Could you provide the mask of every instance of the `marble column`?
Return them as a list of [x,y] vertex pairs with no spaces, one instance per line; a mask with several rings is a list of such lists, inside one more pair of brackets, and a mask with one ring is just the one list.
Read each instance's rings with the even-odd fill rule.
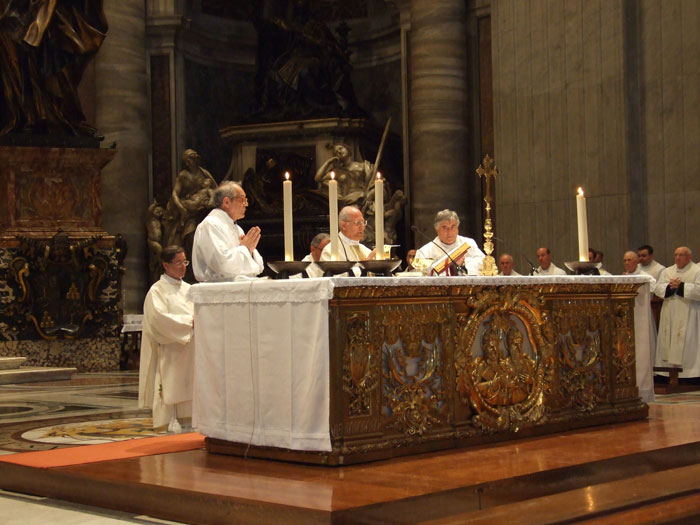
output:
[[[415,225],[432,235],[432,220],[436,211],[446,208],[454,209],[461,217],[465,217],[468,201],[466,177],[474,175],[467,165],[467,104],[466,9],[464,0],[412,0],[410,5],[411,25],[409,40],[409,132],[410,141],[412,212]],[[417,238],[415,242],[419,245],[425,241]]]
[[96,122],[99,132],[105,136],[103,147],[116,143],[117,155],[104,169],[102,176],[103,228],[112,235],[122,234],[129,245],[123,287],[125,312],[141,312],[147,286],[147,247],[144,221],[149,192],[149,177],[150,127],[147,82],[145,0],[105,0],[104,7],[109,26],[108,35],[95,61],[96,107]]

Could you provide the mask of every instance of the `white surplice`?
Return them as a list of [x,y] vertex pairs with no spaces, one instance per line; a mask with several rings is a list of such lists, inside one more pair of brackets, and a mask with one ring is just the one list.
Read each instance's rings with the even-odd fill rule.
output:
[[316,265],[312,255],[313,254],[309,253],[302,259],[303,263],[308,261],[312,263],[306,267],[306,272],[309,278],[315,278],[323,276],[323,272],[320,267]]
[[264,270],[264,261],[256,249],[252,255],[248,248],[240,244],[240,238],[245,232],[221,208],[215,208],[207,216],[198,226],[194,234],[192,261],[195,278],[201,282],[210,282],[233,281],[239,276],[255,277]]
[[174,279],[164,274],[150,289],[145,298],[139,374],[139,408],[152,408],[154,429],[168,424],[176,412],[178,418],[191,416],[194,354],[193,327],[194,304],[185,297],[190,286],[187,282]]
[[[654,401],[653,369],[657,335],[655,322],[651,308],[651,298],[657,281],[653,280],[650,284],[645,284],[639,287],[635,303],[635,310],[634,317],[637,383],[640,397],[643,401],[648,403]],[[625,275],[644,275],[639,264],[634,271]],[[646,359],[640,357],[646,355]]]
[[[700,377],[700,265],[690,262],[683,268],[679,270],[675,264],[667,268],[662,272],[654,290],[655,294],[664,299],[660,319],[655,366],[665,367],[680,366],[684,369],[678,377]],[[681,279],[684,288],[682,297],[677,294],[664,298],[670,280],[677,277]]]
[[[469,247],[465,254],[464,264],[470,276],[478,276],[485,255],[479,248],[475,240],[467,237],[457,236],[456,242],[448,245],[444,243],[437,237],[431,242],[424,245],[416,252],[415,258],[424,259],[434,259],[431,269],[444,258],[446,258],[445,252],[451,254],[454,250],[467,243]],[[443,271],[441,275],[446,273]]]
[[549,267],[545,270],[540,265],[535,271],[535,275],[547,276],[560,275],[566,275],[566,271],[558,267],[554,263],[550,263]]
[[[350,239],[341,232],[339,232],[339,243],[337,256],[335,260],[340,261],[359,261],[367,259],[372,250],[357,241]],[[331,253],[331,243],[328,243],[323,250],[320,259],[322,261],[329,261],[333,260]],[[354,267],[351,270],[355,276],[359,276],[361,272],[360,268]],[[347,273],[340,275],[347,276]]]
[[656,261],[654,259],[650,265],[644,266],[640,264],[638,265],[641,271],[647,274],[652,276],[658,282],[661,272],[667,268]]

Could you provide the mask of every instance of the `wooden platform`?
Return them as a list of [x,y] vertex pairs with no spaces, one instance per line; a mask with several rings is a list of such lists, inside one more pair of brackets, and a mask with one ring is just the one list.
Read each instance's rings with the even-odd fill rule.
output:
[[51,469],[36,469],[0,463],[0,487],[6,489],[191,523],[499,523],[535,523],[596,520],[640,523],[690,520],[700,514],[700,405],[652,405],[649,420],[592,428],[511,442],[407,457],[361,465],[333,468],[211,454],[201,450]]

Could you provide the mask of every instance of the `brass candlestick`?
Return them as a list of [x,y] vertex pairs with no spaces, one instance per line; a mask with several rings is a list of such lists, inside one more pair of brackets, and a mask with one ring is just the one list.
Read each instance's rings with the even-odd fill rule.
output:
[[486,213],[486,217],[484,227],[484,251],[486,255],[479,270],[479,274],[483,276],[497,276],[498,272],[494,258],[491,254],[493,253],[494,247],[492,240],[494,235],[492,231],[492,221],[490,215],[492,198],[491,195],[491,179],[495,179],[498,174],[498,170],[494,166],[494,162],[488,154],[484,157],[483,164],[476,169],[476,173],[481,177],[484,177],[486,185],[486,194],[484,198]]

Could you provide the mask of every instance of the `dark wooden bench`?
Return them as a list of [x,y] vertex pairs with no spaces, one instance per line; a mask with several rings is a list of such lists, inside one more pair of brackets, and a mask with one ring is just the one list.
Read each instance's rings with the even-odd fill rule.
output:
[[668,394],[675,393],[680,391],[680,385],[678,379],[678,375],[683,369],[679,367],[655,367],[653,367],[653,372],[668,372],[669,376],[668,383],[655,383],[654,388],[656,393],[663,394]]

